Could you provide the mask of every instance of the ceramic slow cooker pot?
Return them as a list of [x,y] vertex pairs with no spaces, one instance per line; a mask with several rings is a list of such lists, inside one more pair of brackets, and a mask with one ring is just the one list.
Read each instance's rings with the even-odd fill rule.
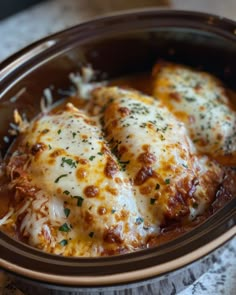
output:
[[[203,69],[219,77],[229,88],[236,90],[236,23],[232,21],[211,15],[191,12],[157,10],[153,9],[125,13],[97,19],[74,27],[46,38],[29,46],[2,63],[0,67],[0,147],[3,155],[13,139],[7,136],[14,109],[24,110],[29,118],[33,118],[40,110],[40,101],[44,89],[53,85],[53,96],[55,101],[62,98],[59,89],[65,89],[70,87],[69,73],[78,71],[82,65],[90,64],[99,71],[97,79],[111,79],[130,74],[149,71],[157,59],[165,59]],[[38,284],[56,289],[84,291],[119,290],[123,288],[129,288],[139,285],[155,284],[158,280],[178,274],[210,257],[209,255],[231,239],[236,234],[236,197],[201,224],[187,233],[171,241],[156,247],[132,253],[110,257],[88,258],[79,258],[65,257],[47,254],[15,240],[0,231],[0,267],[16,278],[20,279],[29,284]]]

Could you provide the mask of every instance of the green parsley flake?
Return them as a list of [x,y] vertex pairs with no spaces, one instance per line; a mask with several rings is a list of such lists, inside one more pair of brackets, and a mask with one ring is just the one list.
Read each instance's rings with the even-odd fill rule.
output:
[[80,207],[82,206],[84,200],[85,199],[80,196],[74,196],[71,198],[76,198],[77,200],[77,206]]
[[66,217],[68,217],[70,213],[70,209],[68,208],[64,208],[64,212]]
[[67,223],[65,223],[59,227],[59,231],[65,232],[69,232],[70,230],[70,228]]
[[114,209],[112,209],[111,212],[113,214],[117,211]]
[[120,165],[122,171],[125,171],[126,170],[126,166],[130,163],[129,159],[128,161],[120,161],[118,158],[118,161]]
[[60,129],[56,132],[59,134],[61,134],[61,129]]
[[62,240],[62,242],[61,240],[59,244],[62,246],[66,246],[68,243],[69,242],[65,239]]
[[64,167],[65,164],[69,165],[71,168],[76,168],[78,163],[72,159],[68,158],[62,157],[62,160],[61,167]]
[[63,193],[63,194],[68,195],[71,193],[67,190],[66,189]]
[[96,156],[90,156],[89,159],[91,161],[93,161],[95,157]]
[[61,175],[57,178],[55,178],[57,179],[53,182],[58,183],[61,178],[66,177],[69,175],[67,174],[63,174]]
[[170,184],[170,179],[168,178],[166,179],[165,180],[165,184]]
[[136,223],[135,221],[136,225],[141,225],[139,224],[143,223],[144,219],[140,217],[136,218]]

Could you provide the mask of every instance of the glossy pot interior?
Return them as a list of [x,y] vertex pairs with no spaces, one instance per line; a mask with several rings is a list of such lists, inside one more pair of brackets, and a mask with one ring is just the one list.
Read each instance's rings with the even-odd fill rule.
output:
[[[57,89],[68,89],[71,85],[68,77],[69,73],[78,71],[82,65],[90,64],[98,71],[97,79],[109,79],[139,72],[149,71],[156,60],[161,59],[182,63],[208,71],[214,74],[224,81],[229,88],[236,90],[236,23],[209,15],[196,13],[152,10],[113,16],[83,24],[47,38],[32,45],[7,60],[1,66],[0,97],[0,145],[3,155],[12,140],[8,135],[9,124],[12,120],[12,112],[16,108],[25,113],[28,119],[32,118],[39,112],[40,100],[43,94],[43,90],[48,87],[52,88],[54,101],[63,98],[62,92]],[[0,266],[11,272],[37,281],[66,286],[107,286],[131,283],[156,277],[175,270],[192,262],[202,257],[221,245],[235,234],[236,214],[236,198],[204,223],[185,235],[173,241],[155,248],[125,255],[103,258],[69,258],[50,255],[13,240],[4,234],[0,232]]]

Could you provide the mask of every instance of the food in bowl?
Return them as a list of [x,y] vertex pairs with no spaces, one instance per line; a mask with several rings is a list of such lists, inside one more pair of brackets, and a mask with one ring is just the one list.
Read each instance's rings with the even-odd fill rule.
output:
[[[236,137],[235,129],[236,114],[222,86],[213,76],[181,66],[165,63],[158,63],[154,68],[152,78],[146,80],[147,95],[138,89],[142,86],[131,87],[135,78],[114,81],[109,85],[88,83],[78,76],[79,93],[78,97],[69,98],[59,106],[43,112],[29,123],[24,121],[19,113],[15,111],[15,120],[19,125],[20,133],[2,164],[2,186],[8,196],[7,210],[1,217],[1,229],[19,240],[50,253],[68,256],[102,256],[126,253],[160,244],[189,229],[203,220],[218,206],[234,196],[236,176],[235,171],[231,168],[235,163]],[[210,115],[213,108],[214,118]]]

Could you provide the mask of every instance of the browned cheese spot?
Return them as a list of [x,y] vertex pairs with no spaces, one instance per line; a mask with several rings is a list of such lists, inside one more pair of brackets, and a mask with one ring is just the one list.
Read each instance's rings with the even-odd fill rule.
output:
[[126,210],[122,209],[120,212],[120,214],[116,214],[116,216],[115,217],[117,222],[120,221],[126,221],[129,215],[129,212]]
[[56,192],[58,193],[56,194],[61,194],[62,193],[62,189],[61,188],[57,188]]
[[181,217],[186,215],[189,214],[189,208],[184,198],[181,193],[177,192],[176,193],[175,195],[170,197],[168,203],[168,209],[165,215],[166,215],[167,219],[172,219],[177,220]]
[[127,152],[128,152],[128,150],[126,146],[122,145],[120,145],[119,150],[119,154],[120,156]]
[[112,128],[110,127],[114,128],[118,126],[119,120],[118,119],[114,119],[113,121],[112,119],[111,125],[108,127]]
[[150,150],[150,145],[146,144],[142,145],[142,150],[146,152],[149,152]]
[[118,110],[119,114],[120,112],[121,117],[125,117],[129,115],[130,114],[130,110],[126,107],[120,107]]
[[78,168],[76,171],[76,175],[77,179],[81,180],[82,179],[86,178],[87,176],[87,171],[83,168]]
[[93,185],[89,185],[91,186],[87,186],[84,190],[84,194],[89,198],[96,198],[94,197],[98,196],[99,192],[99,188]]
[[117,196],[119,192],[118,191],[116,188],[110,187],[108,184],[105,188],[106,191],[115,196]]
[[150,178],[154,176],[154,172],[151,167],[142,167],[138,172],[135,177],[134,180],[134,184],[137,185],[142,185],[144,183]]
[[46,147],[44,143],[37,143],[33,145],[31,149],[31,154],[35,156],[36,154],[43,151]]
[[46,134],[51,130],[47,129],[45,129],[41,131],[41,134]]
[[90,119],[84,119],[84,122],[88,124],[88,125],[95,126],[96,126],[96,122]]
[[86,211],[85,214],[85,218],[84,219],[86,223],[86,224],[91,225],[93,221],[93,216],[90,212]]
[[113,245],[113,243],[120,244],[123,242],[120,231],[117,227],[113,227],[115,228],[110,228],[105,231],[103,236],[103,240],[108,243],[112,243]]
[[57,149],[51,153],[50,156],[51,158],[55,158],[59,156],[64,154],[64,150],[62,149]]
[[141,194],[146,195],[150,194],[153,190],[153,186],[149,185],[145,185],[147,186],[140,187],[139,191],[140,191]]
[[113,178],[115,175],[119,170],[119,168],[117,164],[112,158],[108,158],[107,161],[104,171],[105,175],[109,178]]
[[178,93],[174,92],[170,93],[170,98],[178,102],[182,101],[181,100]]
[[154,163],[156,160],[156,156],[153,154],[149,152],[143,152],[145,153],[141,153],[138,157],[138,161],[143,164],[145,165],[149,165]]
[[98,211],[98,214],[101,215],[105,215],[107,213],[107,209],[104,207],[100,206],[97,211]]

